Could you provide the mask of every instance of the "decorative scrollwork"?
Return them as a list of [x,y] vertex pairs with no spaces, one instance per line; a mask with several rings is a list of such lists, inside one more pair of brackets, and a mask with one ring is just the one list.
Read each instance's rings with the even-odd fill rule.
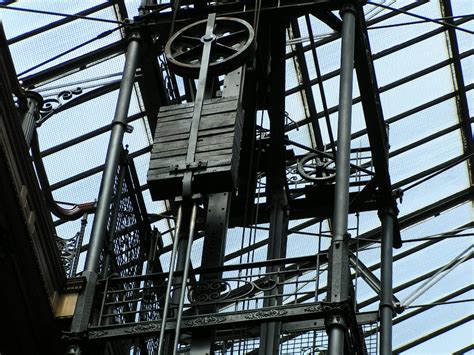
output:
[[218,324],[223,322],[227,319],[226,317],[218,316],[219,317],[211,316],[202,316],[204,317],[199,317],[192,320],[186,321],[184,323],[185,325],[190,327],[203,326]]
[[48,98],[44,100],[42,108],[40,110],[41,118],[38,122],[38,126],[39,125],[56,112],[60,107],[64,105],[65,102],[71,100],[75,96],[82,94],[83,90],[79,86],[75,89],[62,91],[54,97]]
[[324,310],[320,304],[316,304],[305,308],[304,307],[304,312],[312,313],[321,312]]
[[107,331],[99,330],[92,330],[94,331],[89,331],[88,336],[89,334],[89,338],[98,338],[103,337],[107,335],[108,335],[108,333]]
[[[270,278],[262,280],[258,282],[250,281],[238,278],[226,278],[221,280],[212,280],[205,282],[200,282],[190,285],[190,289],[187,296],[190,303],[194,305],[225,302],[234,301],[247,298],[248,296],[257,292],[267,292],[272,290],[279,285],[277,281]],[[239,292],[234,294],[232,285],[238,285]]]
[[138,333],[155,331],[159,331],[161,326],[157,323],[151,323],[149,324],[139,324],[131,328],[128,328],[124,330],[127,333]]
[[67,276],[71,277],[75,276],[76,271],[74,266],[75,262],[75,259],[79,257],[79,250],[80,246],[78,246],[78,242],[81,236],[79,231],[73,238],[67,239],[63,239],[57,236],[56,237],[56,243],[60,253],[61,260],[63,261],[63,265]]
[[257,320],[266,318],[270,318],[284,315],[288,313],[288,311],[284,310],[280,310],[272,309],[270,310],[262,310],[255,312],[247,314],[244,316],[246,319],[253,320]]
[[228,297],[230,293],[231,289],[230,283],[222,280],[213,280],[206,282],[199,282],[195,284],[191,285],[188,295],[188,300],[192,303],[204,303],[224,299]]

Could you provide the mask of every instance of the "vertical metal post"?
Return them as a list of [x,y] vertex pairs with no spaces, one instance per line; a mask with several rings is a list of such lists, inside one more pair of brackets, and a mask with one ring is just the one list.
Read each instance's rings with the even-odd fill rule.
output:
[[393,208],[387,208],[382,211],[379,214],[382,226],[381,245],[381,296],[379,309],[380,315],[380,355],[387,355],[392,354],[392,328],[393,306],[393,292],[392,288],[393,268],[393,232],[395,213]]
[[85,263],[85,267],[82,275],[86,277],[87,282],[85,288],[81,293],[78,300],[71,328],[72,332],[81,332],[86,330],[88,326],[99,268],[100,255],[105,241],[110,205],[112,199],[114,182],[121,156],[123,136],[127,128],[127,119],[130,102],[135,79],[135,74],[138,64],[140,45],[140,38],[138,34],[132,34],[129,38],[129,42],[127,51],[125,64],[121,83],[108,146],[103,174],[99,191],[98,203],[92,228],[88,252]]
[[[285,148],[284,138],[285,130],[285,44],[287,19],[281,18],[273,21],[270,26],[270,52],[269,95],[267,100],[270,123],[270,144],[269,151],[272,158],[268,160],[267,173],[267,183],[266,194],[271,206],[269,238],[267,254],[267,260],[285,257],[288,225],[288,204],[285,191],[286,179]],[[261,325],[259,355],[277,354],[279,350],[281,326],[281,322],[270,322]],[[273,266],[266,269],[266,273],[272,273],[269,280],[277,285],[265,294],[263,307],[271,307],[281,304],[282,287],[279,285],[278,268]]]
[[[341,10],[343,21],[341,39],[341,67],[339,97],[338,140],[336,163],[335,197],[333,223],[334,228],[329,261],[329,294],[328,301],[333,302],[345,302],[349,296],[349,285],[350,281],[348,248],[345,238],[347,234],[349,205],[350,154],[353,74],[354,49],[355,11],[351,5],[345,5]],[[333,315],[326,320],[326,326],[329,338],[329,355],[339,355],[344,353],[344,340],[345,330],[344,317],[340,315]]]

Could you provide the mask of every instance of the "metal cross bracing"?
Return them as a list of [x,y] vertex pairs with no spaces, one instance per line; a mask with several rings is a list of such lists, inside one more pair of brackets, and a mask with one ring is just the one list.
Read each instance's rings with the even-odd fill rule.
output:
[[[388,157],[392,159],[405,154],[436,139],[442,138],[454,132],[463,132],[465,150],[463,154],[438,163],[403,179],[397,180],[393,187],[407,190],[407,194],[415,188],[427,184],[450,171],[466,164],[466,160],[472,160],[472,149],[469,138],[470,119],[468,114],[469,104],[466,96],[472,89],[473,84],[466,80],[463,84],[463,59],[469,59],[473,50],[461,51],[456,49],[458,40],[454,29],[441,26],[372,55],[372,60],[376,62],[399,51],[443,33],[449,36],[452,56],[388,84],[374,89],[381,94],[388,92],[444,68],[453,67],[455,86],[451,92],[427,102],[420,100],[417,106],[381,121],[394,125],[404,121],[411,116],[454,98],[459,101],[459,122],[435,131],[417,140],[404,145],[390,152]],[[296,48],[295,52],[287,50],[286,56],[295,60],[300,71],[303,86],[287,87],[285,93],[287,97],[294,93],[305,91],[306,98],[302,99],[308,103],[308,114],[304,117],[299,116],[295,119],[294,115],[289,111],[289,117],[297,123],[286,125],[285,130],[294,142],[294,131],[299,130],[307,131],[319,145],[309,140],[304,143],[312,149],[322,150],[321,139],[328,154],[339,143],[336,136],[333,143],[322,137],[320,130],[314,123],[324,119],[327,123],[331,115],[337,113],[337,106],[323,107],[318,99],[333,93],[329,83],[332,78],[337,78],[339,74],[338,70],[328,72],[325,68],[315,76],[311,71],[311,66],[317,65],[316,59],[321,57],[320,50],[324,45],[338,40],[338,34],[334,33],[327,38],[303,41],[301,45],[297,43],[286,48]],[[162,78],[163,68],[152,61],[141,65],[141,73],[134,78],[140,84],[134,88],[141,94],[145,111],[131,115],[127,123],[133,123],[146,115],[153,130],[153,120],[160,106],[173,102],[178,103],[182,100],[188,100],[194,96],[192,85],[171,73],[167,73],[167,78]],[[306,233],[325,239],[321,234],[330,234],[331,230],[315,233],[313,228],[324,223],[320,220],[330,216],[323,213],[324,207],[320,206],[316,212],[310,210],[319,202],[315,200],[301,201],[303,186],[312,184],[303,181],[295,174],[296,168],[295,162],[302,157],[299,149],[295,159],[290,158],[286,167],[289,184],[290,195],[295,200],[289,215],[298,218],[312,218],[313,222],[306,222],[307,228],[298,234],[298,230],[289,229],[290,240],[295,240]],[[270,206],[261,192],[260,203],[252,204],[252,208],[257,210],[259,218],[256,225],[250,220],[244,223],[237,218],[242,212],[235,208],[231,211],[230,224],[238,230],[243,227],[253,230],[254,240],[249,239],[249,244],[240,250],[228,250],[223,258],[228,262],[242,256],[260,261],[266,259],[262,255],[270,238],[266,237],[266,226],[260,224],[269,221],[270,216],[266,210]],[[126,43],[121,42],[92,52],[74,60],[66,62],[24,79],[23,83],[34,90],[36,84],[44,83],[66,73],[93,67],[94,64],[112,56],[122,55]],[[472,199],[472,190],[468,185],[451,196],[443,198],[439,202],[411,211],[400,219],[400,228],[402,232],[415,223],[419,223],[434,215]],[[297,20],[295,16],[292,21],[293,38],[301,37],[301,33],[310,33],[309,28],[316,30],[315,16],[326,21],[329,26],[340,32],[341,19],[330,12],[311,10],[312,14]],[[110,126],[104,125],[98,129],[54,147],[50,147],[43,152],[43,157],[53,156],[57,153],[77,144],[82,144],[110,130]],[[84,179],[100,172],[105,167],[99,164],[94,167],[61,181],[55,181],[52,185],[52,190],[56,193],[69,186],[75,186]],[[352,233],[351,249],[355,252],[374,246],[370,240],[379,241],[380,231],[376,229],[365,233]],[[35,36],[70,22],[80,20],[68,18],[19,36],[10,43],[14,45]],[[58,117],[65,114],[76,104],[83,104],[118,88],[117,83],[112,86],[102,88],[78,100],[71,106],[66,105],[63,112],[57,111]],[[384,25],[385,21],[402,16],[395,11],[388,11],[367,21],[370,38],[370,26],[377,24]],[[156,13],[148,16],[152,19],[150,27],[154,30],[163,24],[164,28],[172,19],[168,13],[163,15],[164,22],[160,22],[160,15]],[[183,2],[177,12],[177,28],[181,26],[182,20],[190,13]],[[445,19],[456,26],[469,25],[472,18],[468,17]],[[359,183],[367,188],[361,190],[354,184],[355,193],[375,191],[368,175],[368,180]],[[417,2],[401,7],[405,10],[417,11],[427,6],[427,2]],[[80,14],[86,16],[116,3],[111,2],[102,4],[90,10],[84,10]],[[126,7],[122,1],[118,1],[116,8],[120,13],[118,20],[129,17],[126,13]],[[350,132],[353,141],[371,132],[370,128]],[[150,151],[149,146],[129,153],[132,157],[139,158]],[[166,241],[171,233],[161,235],[165,244],[160,250],[165,258],[170,248]],[[231,4],[219,7],[226,13],[237,11],[240,5]],[[449,1],[442,1],[446,13],[441,12],[439,17],[448,17],[453,15],[453,11],[449,12]],[[353,162],[363,168],[372,166],[370,153],[365,161]],[[259,175],[260,184],[258,190],[265,191],[266,177],[264,173]],[[143,2],[142,16],[147,13],[147,9],[153,11],[155,5]],[[264,3],[262,14],[279,12],[278,8],[266,8]],[[353,98],[352,104],[373,99],[367,97]],[[166,229],[162,220],[159,224],[161,232],[174,227],[172,222]],[[160,51],[152,45],[148,50],[152,57]],[[160,92],[160,99],[153,102],[151,92]],[[318,257],[319,267],[323,266],[326,255],[322,254]],[[148,186],[141,180],[140,190],[147,194]],[[401,260],[410,253],[406,252],[396,256],[394,260]],[[280,351],[290,351],[289,345],[282,344]],[[238,339],[238,333],[244,331],[235,329],[234,339]],[[199,233],[194,240],[196,244],[203,236]],[[312,94],[317,86],[320,96]],[[315,267],[314,262],[304,264],[308,267]],[[318,213],[325,215],[321,219],[315,218]],[[378,266],[372,265],[368,268],[374,271]],[[366,204],[367,208],[373,208],[377,205]],[[259,343],[254,341],[254,347],[259,349]],[[154,82],[142,78],[153,77]],[[199,265],[199,257],[192,260]],[[183,339],[187,339],[189,334],[182,334]],[[363,96],[369,91],[361,89]],[[63,221],[57,221],[56,225],[63,225]],[[326,123],[326,128],[331,129],[331,124]],[[314,168],[314,164],[308,164],[309,169]],[[299,11],[306,12],[304,5]],[[288,282],[295,282],[290,279],[282,278]],[[141,348],[139,344],[134,344],[136,349]],[[162,217],[151,217],[151,221]],[[301,295],[300,301],[305,299],[305,295]],[[401,288],[394,287],[396,292]],[[291,178],[297,176],[298,181]],[[199,268],[191,272],[199,272]],[[324,190],[318,189],[317,194]],[[372,114],[366,113],[366,118]],[[40,135],[43,128],[39,128]],[[361,196],[365,198],[371,194]],[[57,118],[51,117],[51,121]],[[380,175],[376,178],[380,181]]]

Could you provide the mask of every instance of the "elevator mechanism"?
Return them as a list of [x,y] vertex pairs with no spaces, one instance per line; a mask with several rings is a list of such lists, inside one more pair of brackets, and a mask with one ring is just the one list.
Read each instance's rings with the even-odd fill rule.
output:
[[[185,4],[168,11],[166,5],[146,5],[126,30],[126,59],[97,203],[85,206],[80,233],[68,242],[58,239],[69,278],[76,276],[88,214],[95,213],[83,271],[69,290],[74,300],[62,338],[69,354],[94,353],[123,354],[296,354],[376,354],[373,337],[381,323],[381,354],[389,354],[394,304],[391,285],[392,246],[400,246],[396,198],[388,173],[388,139],[383,120],[361,3],[357,1],[317,1],[309,2],[228,2]],[[305,119],[314,148],[304,145],[288,133],[293,123],[286,110],[287,33],[297,29],[297,18],[311,13],[341,33],[340,79],[337,142],[322,137],[311,91]],[[150,127],[154,132],[146,183],[153,201],[164,202],[168,210],[158,218],[169,219],[169,240],[166,244],[160,231],[152,228],[133,160],[122,145],[124,134],[131,131],[127,115],[135,82],[141,87]],[[358,260],[358,228],[350,225],[348,215],[377,210],[382,223],[382,276],[380,281]],[[358,76],[369,143],[368,147],[351,148],[352,85],[354,67]],[[359,312],[353,282],[359,275],[381,296],[380,312]],[[300,242],[287,239],[290,234],[318,236],[318,247],[297,257],[288,257],[287,250]],[[44,175],[33,124],[24,129],[28,145],[32,144],[39,175]],[[36,126],[55,113],[44,108]],[[320,226],[317,234],[304,230],[315,223]],[[51,195],[46,177],[41,187]],[[300,81],[308,80],[303,70]],[[340,10],[340,19],[331,12]],[[78,213],[67,218],[81,218]],[[200,258],[199,267],[192,264]]]

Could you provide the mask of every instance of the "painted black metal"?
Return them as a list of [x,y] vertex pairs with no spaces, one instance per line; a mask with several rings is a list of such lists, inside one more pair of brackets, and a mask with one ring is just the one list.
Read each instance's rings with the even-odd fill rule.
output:
[[225,74],[234,70],[243,65],[255,51],[254,31],[251,25],[245,21],[237,18],[227,17],[220,17],[215,20],[212,34],[207,41],[205,38],[206,20],[197,21],[176,32],[168,41],[165,47],[164,51],[168,61],[168,66],[176,73],[182,76],[187,77],[198,78],[200,70],[204,65],[204,59],[202,56],[205,45],[208,43],[212,46],[209,55],[208,72],[210,76],[217,76]]
[[[270,120],[270,139],[269,148],[272,158],[267,161],[266,195],[270,205],[270,228],[268,236],[269,239],[267,253],[268,260],[286,257],[286,251],[288,223],[288,203],[285,190],[286,182],[285,146],[284,139],[285,111],[285,35],[287,18],[281,17],[267,25],[271,34],[270,45],[270,54],[268,112]],[[259,354],[263,355],[277,353],[279,348],[281,323],[271,322],[260,327],[260,341]],[[263,307],[275,307],[283,301],[279,298],[270,297],[263,302]],[[265,294],[269,296],[277,293],[278,289],[273,289]],[[268,267],[267,272],[278,272],[277,268]],[[277,282],[278,278],[275,274],[271,281]]]
[[392,352],[392,320],[394,312],[393,305],[393,292],[392,288],[393,280],[393,226],[396,215],[395,211],[389,207],[381,210],[379,213],[382,225],[382,233],[381,238],[382,242],[381,255],[381,287],[379,311],[380,313],[380,355],[390,355]]
[[114,182],[122,151],[122,140],[127,127],[126,122],[134,81],[135,73],[137,66],[140,45],[138,36],[131,36],[127,52],[127,58],[125,63],[124,72],[112,126],[111,136],[107,153],[105,167],[100,189],[98,203],[91,234],[89,248],[87,255],[83,274],[86,278],[87,282],[83,292],[79,296],[71,328],[73,333],[78,333],[84,331],[87,327],[92,309],[93,299],[95,292],[95,287],[100,266],[99,261],[104,242],[109,215],[110,202],[112,197]]
[[39,119],[39,111],[43,104],[43,100],[42,96],[35,92],[30,91],[26,93],[26,110],[23,115],[22,120],[22,129],[24,133],[26,142],[28,147],[30,147],[36,127],[36,123]]

